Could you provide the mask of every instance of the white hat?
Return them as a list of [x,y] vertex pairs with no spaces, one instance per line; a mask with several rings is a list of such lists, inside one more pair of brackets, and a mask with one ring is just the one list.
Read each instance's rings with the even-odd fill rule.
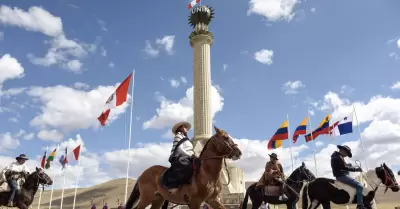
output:
[[189,129],[190,131],[191,125],[191,124],[187,122],[178,122],[180,123],[176,123],[172,128],[172,133],[175,134],[176,134],[176,131],[180,126],[185,125],[186,125],[188,131]]

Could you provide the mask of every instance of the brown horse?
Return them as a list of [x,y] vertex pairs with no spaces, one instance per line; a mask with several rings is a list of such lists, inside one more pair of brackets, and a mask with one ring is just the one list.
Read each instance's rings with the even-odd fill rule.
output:
[[151,204],[153,209],[158,209],[166,201],[182,205],[187,205],[192,209],[199,209],[202,202],[206,202],[214,209],[226,209],[219,200],[219,195],[222,189],[222,185],[220,177],[225,159],[227,158],[235,160],[240,159],[242,154],[240,150],[228,133],[214,126],[216,133],[206,143],[199,157],[201,163],[195,170],[190,184],[186,184],[179,188],[178,192],[172,195],[165,186],[161,183],[162,174],[169,168],[163,166],[157,165],[151,167],[147,169],[140,175],[132,192],[126,204],[125,209],[132,209],[135,204],[137,209],[144,209]]

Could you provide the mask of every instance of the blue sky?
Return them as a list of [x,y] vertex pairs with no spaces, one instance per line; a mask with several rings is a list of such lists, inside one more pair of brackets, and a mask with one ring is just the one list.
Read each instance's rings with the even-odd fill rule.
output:
[[[136,151],[132,176],[138,175],[148,164],[145,160],[156,158],[154,162],[166,164],[171,140],[165,136],[175,121],[192,118],[190,100],[181,100],[192,85],[192,51],[188,37],[192,29],[187,22],[188,16],[187,1],[151,1],[144,3],[125,1],[115,4],[87,1],[37,1],[33,4],[27,1],[2,1],[0,8],[0,63],[5,61],[6,54],[16,59],[0,66],[1,111],[0,142],[3,146],[0,153],[8,164],[16,154],[25,153],[38,161],[46,146],[53,147],[62,142],[61,148],[68,146],[71,150],[78,143],[76,135],[82,138],[85,148],[82,153],[87,165],[71,167],[71,174],[80,169],[88,169],[95,164],[101,173],[91,184],[123,175],[127,147],[125,127],[129,124],[129,108],[113,112],[115,117],[108,126],[101,128],[96,121],[106,100],[118,84],[135,69],[135,82],[132,136],[132,144]],[[239,161],[238,165],[244,167],[247,180],[258,178],[267,158],[267,141],[289,114],[291,133],[310,110],[313,114],[311,119],[314,129],[326,114],[332,113],[335,120],[350,113],[353,103],[359,110],[360,126],[368,148],[375,152],[369,159],[373,165],[389,160],[395,168],[399,168],[393,158],[394,153],[400,149],[399,135],[400,109],[397,89],[400,49],[398,20],[400,15],[396,10],[400,5],[397,1],[309,1],[282,0],[206,1],[202,3],[212,5],[216,14],[210,26],[215,38],[211,51],[212,82],[216,88],[214,93],[216,125],[230,133],[250,154],[244,156],[257,155],[257,163],[251,166]],[[357,127],[355,133],[335,139],[325,136],[318,138],[317,152],[321,160],[328,160],[336,144],[352,141],[355,152],[360,152]],[[304,160],[310,163],[312,148],[301,137],[295,147],[296,164]],[[152,156],[143,154],[154,147],[163,151]],[[154,116],[156,121],[146,129],[143,124]],[[396,149],[386,153],[389,142],[396,143]],[[288,140],[277,153],[283,154],[288,147]],[[285,169],[291,168],[287,155],[284,159]],[[116,168],[120,173],[111,175],[108,170]],[[167,115],[157,115],[158,107],[160,112],[167,110]],[[23,73],[14,65],[16,61],[23,69]],[[386,139],[375,143],[377,136]],[[388,131],[384,137],[376,133]],[[329,166],[323,172],[329,176]],[[383,130],[389,124],[392,129]],[[282,7],[274,7],[274,2]]]

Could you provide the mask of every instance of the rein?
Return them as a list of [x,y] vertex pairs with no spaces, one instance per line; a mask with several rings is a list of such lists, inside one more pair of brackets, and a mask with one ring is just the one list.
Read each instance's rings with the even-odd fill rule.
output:
[[[201,159],[199,160],[204,161],[211,159],[221,159],[222,157],[225,169],[225,170],[228,176],[228,183],[222,185],[226,186],[230,184],[231,179],[227,165],[226,160],[227,157],[231,155],[233,151],[233,147],[237,147],[238,145],[236,144],[230,145],[226,143],[222,142],[221,142],[215,135],[211,137],[203,149],[203,151],[205,150],[207,146],[209,141],[213,139],[217,141],[219,143],[225,146],[226,144],[230,150],[230,152],[229,153],[225,155],[213,156]],[[202,152],[199,157],[200,158],[203,153],[204,152]]]
[[[384,184],[383,186],[380,185],[382,184],[378,184],[373,181],[372,182],[375,186],[375,188],[372,188],[374,187],[370,185],[370,183],[366,177],[363,172],[360,172],[363,177],[367,182],[369,187],[375,191],[376,192],[379,187],[385,187],[386,187],[386,191],[389,188],[395,187],[397,186],[393,179],[391,178],[385,168],[384,169],[382,165],[381,167],[384,172],[385,176],[385,182],[381,182]],[[355,161],[355,162],[357,166],[361,167],[361,162],[358,160]],[[387,184],[389,183],[390,180],[391,185],[389,186],[385,185]]]

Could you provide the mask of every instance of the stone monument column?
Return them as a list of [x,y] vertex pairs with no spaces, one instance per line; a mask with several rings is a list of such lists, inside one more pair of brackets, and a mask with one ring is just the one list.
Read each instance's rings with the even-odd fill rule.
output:
[[189,37],[191,45],[193,49],[193,81],[194,85],[193,94],[194,100],[193,104],[194,114],[194,143],[196,146],[199,141],[202,146],[212,135],[213,131],[211,109],[211,83],[210,48],[213,42],[213,34],[208,31],[208,25],[213,17],[213,12],[212,8],[205,6],[199,6],[192,9],[189,23],[193,26],[194,30]]

